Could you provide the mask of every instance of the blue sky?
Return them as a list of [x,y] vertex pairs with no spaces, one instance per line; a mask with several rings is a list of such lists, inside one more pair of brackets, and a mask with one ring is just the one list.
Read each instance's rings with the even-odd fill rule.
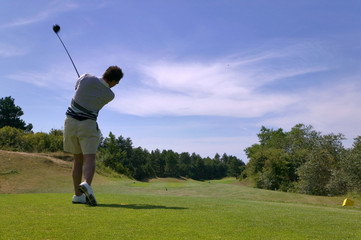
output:
[[0,97],[12,96],[25,113],[22,118],[27,123],[32,123],[36,132],[48,132],[53,128],[62,129],[66,109],[70,102],[76,80],[76,74],[61,44],[52,30],[53,23],[62,26],[59,34],[67,47],[80,73],[89,73],[100,76],[109,65],[119,65],[126,75],[114,89],[117,98],[101,110],[98,122],[103,134],[108,137],[109,132],[131,138],[135,147],[140,146],[149,150],[160,149],[171,149],[177,152],[195,152],[204,157],[225,153],[236,156],[247,162],[243,149],[258,142],[257,134],[262,126],[288,131],[298,123],[304,123],[323,133],[342,133],[346,136],[345,147],[351,147],[354,138],[360,135],[361,111],[361,1],[309,0],[290,1],[286,0],[173,0],[130,0],[126,1],[106,0],[89,1],[43,0],[29,1],[0,1]]

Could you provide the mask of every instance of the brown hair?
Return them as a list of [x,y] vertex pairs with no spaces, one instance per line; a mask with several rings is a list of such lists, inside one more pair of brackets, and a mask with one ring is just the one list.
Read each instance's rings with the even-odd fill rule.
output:
[[117,66],[111,66],[104,72],[103,77],[103,78],[109,81],[114,81],[119,82],[120,80],[124,75],[121,69]]

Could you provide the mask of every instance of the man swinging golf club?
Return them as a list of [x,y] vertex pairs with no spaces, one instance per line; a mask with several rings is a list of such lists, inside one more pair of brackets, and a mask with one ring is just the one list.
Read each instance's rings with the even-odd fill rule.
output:
[[[95,172],[95,160],[96,152],[98,148],[100,140],[100,134],[96,120],[99,112],[102,107],[114,99],[114,94],[110,88],[118,84],[123,76],[122,70],[116,66],[110,66],[100,78],[87,74],[80,76],[76,67],[66,47],[58,34],[60,30],[60,26],[55,24],[52,29],[59,39],[65,50],[78,76],[78,80],[75,86],[75,92],[70,105],[67,110],[64,126],[63,143],[64,151],[74,154],[74,163],[72,171],[72,175],[75,194],[72,200],[73,203],[87,203],[92,206],[96,206],[97,202],[90,186]],[[83,173],[85,181],[81,182]]]
[[[95,160],[96,152],[98,148],[100,140],[100,134],[96,120],[100,109],[114,98],[114,94],[111,88],[118,84],[123,76],[122,70],[116,66],[110,66],[105,72],[101,78],[88,74],[81,75],[75,85],[75,93],[67,110],[64,128],[64,136],[63,141],[64,147],[64,151],[74,154],[74,163],[72,171],[72,175],[75,194],[72,200],[73,203],[87,203],[92,206],[96,206],[97,202],[92,190],[91,185],[95,170]],[[81,182],[83,173],[85,181]]]

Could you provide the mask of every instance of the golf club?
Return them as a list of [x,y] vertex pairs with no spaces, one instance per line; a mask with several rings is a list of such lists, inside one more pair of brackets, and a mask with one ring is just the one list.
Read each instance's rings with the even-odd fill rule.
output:
[[80,76],[76,67],[68,51],[63,42],[58,34],[58,33],[60,30],[60,26],[56,24],[53,25],[53,30],[58,37],[63,46],[69,57],[78,76],[79,79]]

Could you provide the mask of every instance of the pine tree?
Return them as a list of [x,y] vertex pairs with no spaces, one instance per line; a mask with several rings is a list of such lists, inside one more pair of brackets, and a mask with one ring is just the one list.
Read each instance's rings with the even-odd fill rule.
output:
[[32,124],[30,124],[26,125],[26,124],[20,117],[24,114],[21,108],[20,107],[15,105],[14,100],[10,95],[9,97],[1,98],[0,101],[0,128],[7,126],[13,127],[16,128],[30,132],[33,128]]

